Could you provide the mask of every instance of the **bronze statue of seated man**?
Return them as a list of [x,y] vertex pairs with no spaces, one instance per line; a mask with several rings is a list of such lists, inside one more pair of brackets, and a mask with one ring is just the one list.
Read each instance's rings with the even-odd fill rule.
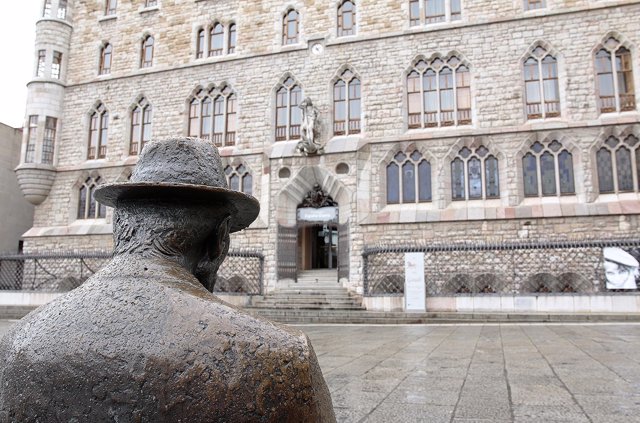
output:
[[299,331],[252,316],[218,299],[211,292],[215,283],[215,275],[229,248],[229,233],[245,228],[258,216],[259,203],[251,197],[228,189],[217,150],[205,141],[185,138],[154,142],[145,147],[129,183],[106,185],[96,190],[95,199],[114,208],[113,223],[115,248],[113,259],[83,285],[23,318],[0,342],[0,422],[323,422],[335,422],[330,395],[308,338]]

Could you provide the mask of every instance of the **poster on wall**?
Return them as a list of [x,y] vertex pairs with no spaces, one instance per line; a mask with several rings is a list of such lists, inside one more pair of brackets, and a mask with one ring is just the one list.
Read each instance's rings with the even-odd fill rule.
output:
[[426,311],[426,293],[424,269],[424,253],[405,253],[405,311],[423,312]]
[[[639,276],[639,270],[640,264],[637,258],[629,252],[619,247],[607,247],[603,249],[604,263],[604,268],[606,283],[606,288],[610,290],[636,290]],[[637,250],[632,252],[637,254]]]

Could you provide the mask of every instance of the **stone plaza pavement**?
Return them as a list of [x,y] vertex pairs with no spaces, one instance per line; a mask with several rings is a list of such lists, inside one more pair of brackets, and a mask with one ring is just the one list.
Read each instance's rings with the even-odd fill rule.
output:
[[461,422],[640,422],[640,324],[556,325],[479,324],[472,325],[356,326],[300,326],[310,337],[331,392],[338,422]]
[[[338,422],[445,422],[468,423],[477,422],[640,422],[640,324],[470,324],[466,325],[298,325],[310,337],[331,392]],[[0,320],[0,337],[14,322]]]

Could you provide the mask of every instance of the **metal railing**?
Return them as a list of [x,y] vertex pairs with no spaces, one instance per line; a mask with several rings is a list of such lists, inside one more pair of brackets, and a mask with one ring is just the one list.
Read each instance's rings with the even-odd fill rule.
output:
[[364,296],[401,296],[404,292],[404,254],[410,252],[421,252],[425,254],[424,270],[427,295],[431,296],[548,293],[595,293],[606,292],[602,248],[616,246],[640,255],[640,239],[616,240],[556,241],[480,243],[389,246],[366,248],[363,253],[364,275]]
[[[100,251],[91,252],[50,252],[38,254],[10,255],[0,255],[0,290],[36,291],[51,292],[64,292],[78,287],[108,262],[112,257],[111,253]],[[218,279],[214,292],[229,294],[259,295],[263,294],[263,279],[264,257],[260,252],[244,251],[230,251],[218,272]]]

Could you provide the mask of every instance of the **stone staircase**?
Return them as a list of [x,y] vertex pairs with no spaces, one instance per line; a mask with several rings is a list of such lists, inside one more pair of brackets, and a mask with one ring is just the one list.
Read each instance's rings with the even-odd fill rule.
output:
[[261,298],[254,299],[251,306],[262,315],[275,314],[268,311],[285,310],[300,310],[353,311],[364,310],[361,303],[361,299],[338,284],[336,270],[327,270],[323,269],[300,272],[297,283],[291,282],[277,287],[275,291]]

